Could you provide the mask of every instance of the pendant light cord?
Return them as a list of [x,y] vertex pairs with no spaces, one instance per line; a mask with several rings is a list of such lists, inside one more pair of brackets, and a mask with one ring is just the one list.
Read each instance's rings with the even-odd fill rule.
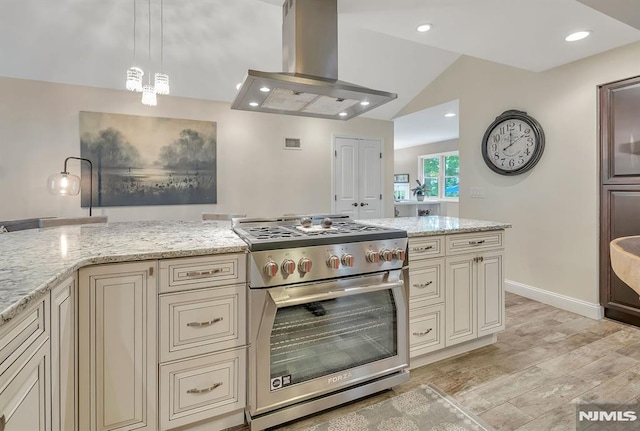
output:
[[133,61],[134,67],[136,64],[136,60],[137,56],[136,55],[136,0],[133,0],[133,10],[134,8],[133,15],[133,45],[134,63]]
[[148,83],[150,86],[151,68],[151,0],[148,0],[148,14],[149,27],[148,48],[148,62],[149,68],[148,79]]
[[163,0],[161,0],[161,12],[160,10],[161,18],[161,30],[160,28],[161,36],[161,54],[160,52],[161,58],[161,62],[160,71],[164,73],[163,64],[163,45],[164,41],[163,34]]

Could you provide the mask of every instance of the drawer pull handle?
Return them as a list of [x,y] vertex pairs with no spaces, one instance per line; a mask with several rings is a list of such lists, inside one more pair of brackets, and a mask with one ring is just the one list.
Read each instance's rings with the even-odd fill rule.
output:
[[429,334],[432,330],[432,328],[429,328],[429,329],[423,332],[414,332],[413,335],[416,336],[423,336]]
[[427,283],[419,284],[414,284],[413,286],[417,288],[423,288],[428,286],[432,284],[434,282],[432,281],[428,281]]
[[481,240],[477,241],[469,241],[469,245],[477,245],[485,243],[485,240]]
[[188,328],[189,327],[204,327],[212,325],[223,320],[222,316],[217,318],[214,318],[213,320],[205,322],[193,322],[187,323]]
[[434,248],[434,246],[432,245],[424,247],[417,247],[413,248],[413,251],[417,251],[416,252],[420,251],[424,251],[429,250]]
[[223,270],[222,268],[217,268],[215,269],[203,271],[190,271],[186,273],[187,278],[188,277],[204,277],[216,274],[224,271]]
[[224,383],[219,382],[217,383],[216,383],[212,386],[207,388],[201,389],[191,389],[187,390],[188,395],[189,394],[197,394],[206,393],[210,392],[219,387]]

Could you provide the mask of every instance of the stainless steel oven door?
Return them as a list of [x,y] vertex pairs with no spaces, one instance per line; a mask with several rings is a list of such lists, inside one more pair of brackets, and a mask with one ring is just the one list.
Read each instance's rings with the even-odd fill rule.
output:
[[254,416],[329,393],[407,368],[409,355],[408,338],[408,298],[401,269],[372,275],[344,278],[322,283],[312,283],[289,287],[249,290],[249,337],[249,413]]

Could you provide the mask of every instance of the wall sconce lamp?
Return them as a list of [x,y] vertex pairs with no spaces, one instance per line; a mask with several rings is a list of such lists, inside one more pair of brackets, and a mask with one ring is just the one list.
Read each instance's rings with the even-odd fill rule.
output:
[[52,174],[47,181],[47,189],[52,194],[62,196],[77,195],[80,191],[80,179],[78,176],[70,174],[67,170],[67,166],[68,160],[73,159],[87,162],[89,164],[90,172],[89,208],[89,216],[92,216],[92,198],[93,192],[92,181],[93,177],[92,170],[92,162],[85,158],[71,157],[67,157],[64,162],[64,167],[63,172]]

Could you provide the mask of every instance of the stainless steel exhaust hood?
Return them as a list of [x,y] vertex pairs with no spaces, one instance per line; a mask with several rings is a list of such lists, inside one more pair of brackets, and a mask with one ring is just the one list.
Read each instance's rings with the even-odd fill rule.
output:
[[249,70],[231,107],[232,109],[331,119],[347,120],[359,115],[397,98],[397,94],[375,90],[338,80],[337,21],[337,0],[285,0],[283,7],[283,66],[285,72],[277,73]]

